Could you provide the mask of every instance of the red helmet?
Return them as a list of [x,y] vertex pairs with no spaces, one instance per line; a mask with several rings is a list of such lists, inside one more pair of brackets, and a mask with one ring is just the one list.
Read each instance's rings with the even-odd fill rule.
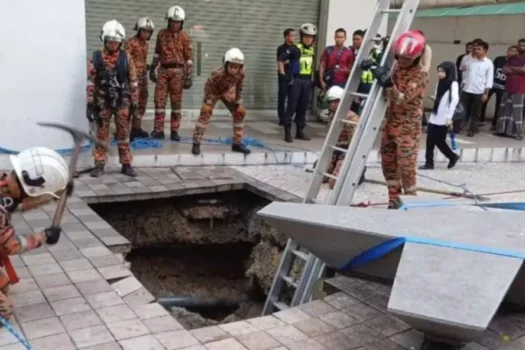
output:
[[401,56],[413,59],[420,57],[423,53],[426,45],[426,38],[421,32],[413,30],[415,31],[409,31],[399,36],[396,40],[394,44],[394,54],[397,56]]

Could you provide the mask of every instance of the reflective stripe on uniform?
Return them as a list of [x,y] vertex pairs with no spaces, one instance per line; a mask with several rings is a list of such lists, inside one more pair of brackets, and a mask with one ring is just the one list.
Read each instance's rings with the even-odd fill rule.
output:
[[244,123],[235,123],[234,122],[233,127],[238,128],[244,128]]

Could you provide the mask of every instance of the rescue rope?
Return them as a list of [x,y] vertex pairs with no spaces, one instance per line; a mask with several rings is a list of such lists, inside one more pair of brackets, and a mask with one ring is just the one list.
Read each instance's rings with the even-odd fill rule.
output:
[[28,341],[12,327],[6,319],[0,316],[0,323],[28,350],[32,350],[32,348]]

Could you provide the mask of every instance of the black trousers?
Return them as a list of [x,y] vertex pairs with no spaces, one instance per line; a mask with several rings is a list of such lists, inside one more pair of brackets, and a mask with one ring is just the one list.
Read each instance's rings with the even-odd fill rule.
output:
[[442,153],[450,160],[454,159],[456,155],[448,145],[446,142],[446,139],[448,131],[448,127],[444,125],[436,125],[429,122],[428,127],[426,145],[426,165],[434,166],[434,148],[437,146],[441,153]]
[[497,96],[496,97],[496,100],[494,116],[492,120],[492,126],[496,126],[501,102],[504,91],[505,90],[498,89],[494,89],[494,88],[489,91],[487,102],[483,103],[480,121],[484,121],[486,116],[486,111],[487,105],[493,95]]
[[482,98],[483,94],[474,94],[466,92],[463,92],[461,98],[462,102],[467,113],[466,115],[467,119],[468,130],[474,132],[478,132],[478,124],[482,110]]
[[295,113],[295,122],[297,126],[297,130],[303,130],[306,125],[306,114],[309,104],[312,87],[312,81],[308,79],[295,78],[293,84],[288,86],[287,105],[284,120],[284,125],[287,127],[291,127]]
[[278,74],[278,106],[277,108],[279,121],[284,123],[285,114],[286,108],[286,104],[288,93],[288,84],[289,84],[286,78],[280,74]]

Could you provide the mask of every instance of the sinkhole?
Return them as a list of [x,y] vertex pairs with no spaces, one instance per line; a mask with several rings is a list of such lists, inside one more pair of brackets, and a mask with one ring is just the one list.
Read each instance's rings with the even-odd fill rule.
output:
[[148,200],[91,204],[92,209],[131,242],[131,250],[126,257],[136,278],[162,303],[168,305],[174,317],[188,329],[192,329],[259,316],[287,239],[255,214],[271,201],[243,189],[231,191]]

